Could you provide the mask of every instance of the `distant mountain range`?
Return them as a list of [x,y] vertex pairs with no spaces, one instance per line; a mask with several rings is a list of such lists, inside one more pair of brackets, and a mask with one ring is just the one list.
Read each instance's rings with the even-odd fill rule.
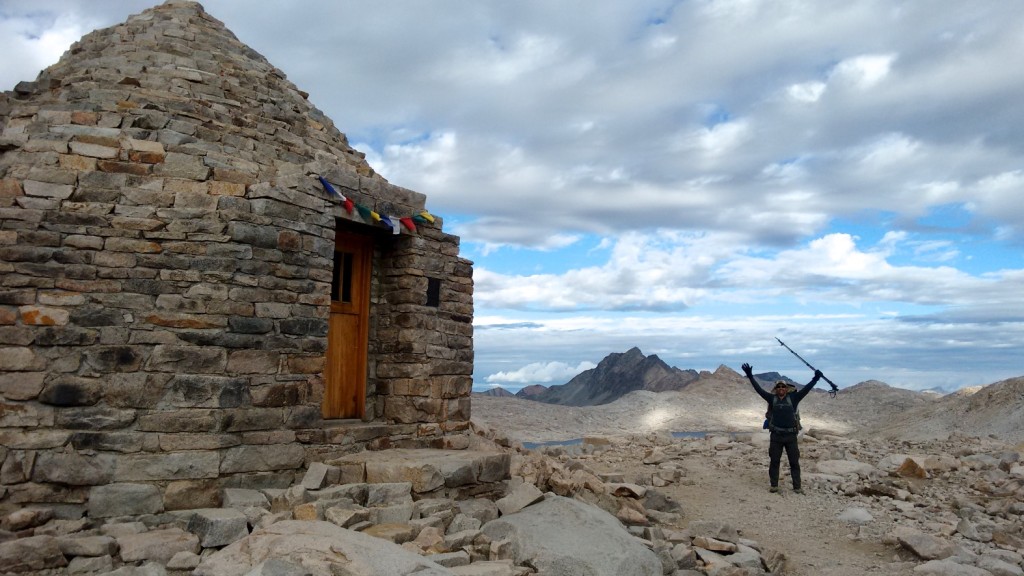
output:
[[517,395],[499,386],[496,386],[485,391],[476,393],[484,396],[497,397],[514,397]]
[[[589,406],[609,403],[634,390],[645,390],[655,392],[683,389],[687,384],[697,378],[698,374],[695,370],[681,370],[668,365],[655,355],[646,356],[635,346],[626,352],[608,354],[595,368],[584,371],[565,384],[546,387],[539,385],[527,386],[517,392],[515,396],[552,404],[571,406]],[[501,397],[512,394],[499,387],[480,394]]]
[[[526,386],[514,394],[504,388],[496,387],[476,394],[494,397],[518,397],[546,403],[568,406],[588,406],[608,404],[631,392],[638,390],[657,392],[682,390],[699,378],[700,374],[692,369],[684,370],[668,365],[656,355],[645,356],[639,348],[635,347],[624,353],[610,353],[594,368],[580,373],[565,384],[549,386],[535,385]],[[782,380],[799,388],[806,384],[796,382],[776,372],[755,374],[755,379],[767,390],[776,382]]]

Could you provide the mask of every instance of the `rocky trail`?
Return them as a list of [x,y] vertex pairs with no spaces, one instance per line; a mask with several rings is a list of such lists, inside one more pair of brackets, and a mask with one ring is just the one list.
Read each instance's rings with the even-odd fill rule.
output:
[[[787,473],[782,476],[782,490],[774,495],[767,490],[767,456],[762,450],[750,449],[740,458],[712,456],[706,461],[691,462],[685,466],[684,481],[663,490],[683,504],[688,520],[717,520],[737,527],[744,537],[757,541],[770,548],[782,551],[789,557],[789,574],[809,576],[855,576],[874,573],[892,575],[912,574],[912,570],[894,564],[900,552],[876,538],[864,538],[857,527],[836,520],[850,505],[849,499],[821,489],[808,486],[803,495],[793,494]],[[891,528],[892,519],[875,517],[875,532]]]
[[[679,393],[634,392],[611,404],[586,407],[549,406],[519,399],[474,397],[474,419],[523,442],[582,439],[582,443],[538,447],[568,468],[583,467],[599,475],[652,486],[681,504],[681,527],[713,521],[731,526],[769,558],[782,553],[787,561],[776,573],[794,576],[917,575],[1024,575],[1024,465],[1020,411],[1021,379],[1011,379],[976,394],[937,399],[869,382],[841,392],[837,400],[813,393],[802,408],[806,430],[800,441],[804,495],[793,494],[784,458],[780,494],[768,492],[767,434],[756,429],[762,407],[729,369],[703,375],[696,389]],[[702,438],[675,438],[670,432],[724,429]]]
[[[570,468],[583,465],[604,477],[623,473],[625,481],[661,484],[656,489],[681,504],[681,529],[695,523],[720,523],[734,528],[769,558],[780,552],[786,559],[777,573],[793,576],[852,576],[870,574],[897,576],[923,574],[1022,575],[1024,470],[1019,463],[1021,447],[1009,447],[991,440],[961,438],[947,443],[935,442],[898,445],[828,436],[821,440],[805,435],[802,448],[804,494],[793,493],[784,463],[780,493],[768,492],[766,435],[743,434],[684,439],[661,436],[586,439],[582,445],[569,448],[545,447],[542,451],[563,461]],[[658,476],[678,479],[658,482]]]

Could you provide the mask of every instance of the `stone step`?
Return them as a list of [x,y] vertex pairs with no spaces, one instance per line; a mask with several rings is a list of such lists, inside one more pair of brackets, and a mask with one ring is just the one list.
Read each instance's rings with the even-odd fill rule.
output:
[[433,495],[458,496],[468,496],[495,489],[510,478],[511,458],[510,454],[470,450],[410,449],[392,449],[379,451],[365,451],[329,460],[325,464],[341,468],[341,483],[387,483],[410,482],[417,498]]

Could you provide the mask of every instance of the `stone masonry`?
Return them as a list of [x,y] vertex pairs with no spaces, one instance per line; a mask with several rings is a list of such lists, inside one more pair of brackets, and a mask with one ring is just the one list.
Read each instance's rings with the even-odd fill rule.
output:
[[[0,511],[47,504],[68,518],[85,513],[90,497],[119,484],[156,485],[161,497],[153,508],[170,510],[217,504],[224,487],[289,487],[310,463],[366,449],[397,447],[467,447],[472,365],[472,263],[460,257],[458,238],[442,231],[440,218],[395,231],[360,215],[319,185],[320,175],[352,202],[392,218],[422,215],[426,198],[377,176],[341,133],[285,76],[195,3],[170,1],[81,39],[53,66],[0,98]],[[335,231],[340,228],[374,238],[372,273],[365,421],[326,421],[321,417]],[[425,302],[428,283],[441,288],[436,303]]]

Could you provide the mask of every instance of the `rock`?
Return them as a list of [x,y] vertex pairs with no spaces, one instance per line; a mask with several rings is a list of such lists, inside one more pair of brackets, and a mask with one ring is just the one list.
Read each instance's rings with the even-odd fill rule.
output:
[[470,556],[465,550],[457,550],[459,551],[428,555],[430,560],[444,567],[451,568],[470,564]]
[[822,460],[817,463],[817,467],[818,471],[824,474],[833,474],[843,476],[847,476],[854,475],[867,477],[877,470],[874,466],[854,460]]
[[113,537],[100,535],[68,535],[57,538],[59,548],[64,555],[68,557],[92,557],[111,556],[117,554],[118,548],[116,541]]
[[242,512],[231,508],[223,508],[219,509],[203,509],[195,510],[194,514],[188,524],[188,530],[199,537],[201,546],[205,548],[211,548],[225,546],[247,536],[249,532],[247,518]]
[[965,538],[978,542],[988,542],[992,540],[992,526],[980,525],[971,521],[966,518],[962,518],[958,523],[956,528],[957,532]]
[[457,502],[457,507],[460,512],[477,520],[482,524],[498,518],[500,513],[498,508],[494,501],[484,498],[478,498],[470,500],[462,500]]
[[496,506],[502,515],[506,515],[515,513],[543,499],[544,495],[534,484],[522,483],[514,488],[511,493],[496,502]]
[[325,520],[344,528],[349,528],[354,525],[359,523],[368,521],[372,515],[370,510],[356,504],[353,503],[349,504],[343,504],[336,506],[332,506],[324,511]]
[[616,496],[641,499],[646,495],[647,489],[644,487],[636,484],[626,483],[621,483],[619,484],[608,484],[607,488],[609,492]]
[[705,536],[698,536],[693,539],[693,545],[694,547],[715,552],[724,553],[734,553],[737,549],[737,544],[720,540]]
[[312,497],[304,487],[300,485],[295,485],[274,496],[271,500],[271,506],[270,510],[273,512],[278,512],[292,509],[297,506],[311,501]]
[[93,487],[90,491],[88,506],[89,517],[100,518],[130,516],[163,512],[163,500],[159,489],[155,486],[147,484],[123,483],[117,483]]
[[642,461],[645,464],[654,465],[662,463],[670,459],[670,456],[666,454],[664,450],[658,446],[647,451]]
[[50,521],[54,517],[53,510],[46,508],[26,508],[12,512],[0,521],[0,528],[15,532],[43,525]]
[[337,574],[351,574],[355,576],[389,575],[402,576],[413,574],[417,576],[449,576],[453,573],[446,568],[390,542],[362,533],[344,529],[325,521],[283,521],[255,531],[247,537],[205,558],[193,572],[193,576],[244,576],[254,569],[271,560],[293,561],[301,559],[301,564],[310,576],[333,576]]
[[851,507],[846,509],[838,515],[838,519],[843,522],[860,525],[871,523],[874,519],[870,512],[864,508],[858,507]]
[[229,488],[224,490],[223,497],[223,507],[242,510],[254,507],[270,510],[271,505],[265,494],[257,490],[247,489]]
[[466,565],[450,568],[453,575],[460,576],[518,576],[521,572],[515,567],[511,561],[503,560],[497,560],[495,561],[481,561]]
[[89,557],[78,557],[72,558],[67,567],[67,573],[73,576],[98,573],[107,574],[113,570],[113,559],[111,556]]
[[694,550],[697,556],[704,565],[703,569],[706,574],[726,574],[730,570],[734,569],[734,565],[726,559],[726,557],[722,554],[697,547]]
[[0,573],[25,573],[29,572],[36,573],[46,569],[66,567],[68,562],[61,552],[56,538],[49,536],[34,536],[12,540],[5,542],[0,542]]
[[167,568],[173,570],[191,570],[197,567],[201,560],[201,557],[191,552],[185,551],[176,553],[168,562]]
[[415,527],[409,524],[399,523],[387,523],[383,524],[374,524],[361,532],[377,538],[399,544],[411,541],[416,537],[417,531]]
[[928,479],[930,475],[927,470],[911,458],[907,458],[895,471],[895,475],[906,478]]
[[714,521],[697,521],[689,523],[689,530],[694,537],[703,536],[734,543],[739,543],[739,535],[736,528],[728,524]]
[[167,570],[162,564],[151,562],[140,566],[123,566],[110,572],[104,574],[103,576],[167,576]]
[[198,554],[200,550],[200,543],[198,537],[178,528],[170,528],[122,536],[117,538],[122,560],[126,562],[147,561],[154,561],[165,564],[177,553],[186,551]]
[[412,503],[412,484],[409,482],[367,484],[367,497],[365,505],[368,507],[381,506],[388,506],[400,504]]
[[308,490],[318,490],[322,488],[332,481],[337,481],[340,476],[340,470],[336,467],[319,462],[312,462],[309,466],[300,484]]
[[914,573],[930,576],[993,576],[992,573],[984,569],[973,566],[961,564],[948,560],[932,560],[914,568]]
[[445,547],[448,549],[453,550],[465,547],[469,545],[481,534],[481,530],[463,530],[465,531],[451,532],[445,535]]
[[513,560],[516,565],[527,563],[546,576],[574,576],[585,574],[592,576],[661,576],[663,567],[655,554],[626,532],[616,519],[602,510],[565,497],[546,495],[542,501],[513,514],[505,515],[484,525],[483,531],[492,541],[508,539],[512,541]]
[[955,554],[955,546],[947,540],[904,526],[900,526],[893,533],[900,544],[920,558],[927,560],[945,559]]
[[648,511],[653,510],[668,513],[682,513],[682,506],[675,500],[671,497],[658,490],[648,489],[642,499],[642,503]]
[[991,555],[983,555],[975,561],[977,567],[991,572],[995,576],[1024,576],[1024,569],[1020,568],[1019,563],[1011,563],[1007,561]]
[[291,561],[276,558],[272,558],[257,565],[250,571],[245,576],[309,576],[310,572],[302,565],[298,559]]

